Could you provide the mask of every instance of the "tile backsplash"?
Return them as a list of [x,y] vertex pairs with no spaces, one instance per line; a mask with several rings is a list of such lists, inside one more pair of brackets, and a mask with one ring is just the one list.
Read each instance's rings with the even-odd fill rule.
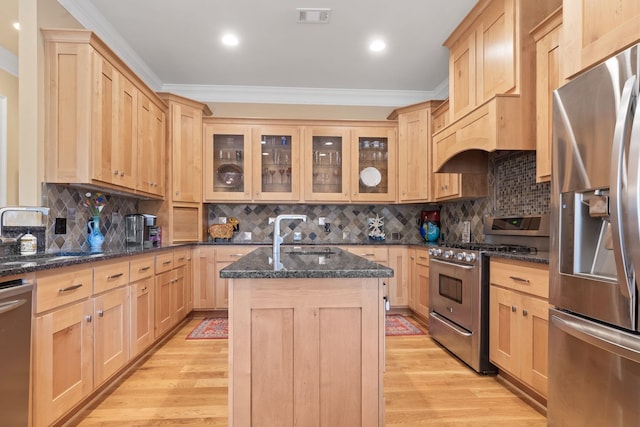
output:
[[[255,204],[208,204],[208,216],[209,224],[217,222],[223,217],[235,217],[240,223],[238,232],[234,233],[232,241],[271,242],[273,226],[267,222],[282,213],[307,214],[308,222],[292,221],[282,225],[286,243],[293,243],[294,232],[301,232],[301,243],[336,243],[368,241],[369,219],[378,216],[384,219],[384,229],[387,240],[397,240],[410,243],[422,241],[416,221],[423,209],[441,209],[441,236],[446,240],[457,240],[461,237],[464,220],[471,223],[471,241],[483,241],[483,220],[486,215],[529,215],[549,212],[550,194],[550,183],[537,184],[535,180],[535,152],[504,152],[489,155],[488,180],[490,191],[489,197],[432,204],[404,205],[313,205],[309,204],[277,205]],[[50,208],[46,230],[46,250],[88,250],[87,238],[87,222],[91,219],[89,211],[81,205],[83,189],[46,183],[43,187],[43,205]],[[101,229],[105,237],[105,250],[116,250],[124,248],[124,215],[137,212],[137,200],[107,193],[107,204],[101,214]],[[67,218],[67,234],[54,234],[54,218]],[[329,232],[317,222],[320,217],[324,217],[326,222],[331,224]]]

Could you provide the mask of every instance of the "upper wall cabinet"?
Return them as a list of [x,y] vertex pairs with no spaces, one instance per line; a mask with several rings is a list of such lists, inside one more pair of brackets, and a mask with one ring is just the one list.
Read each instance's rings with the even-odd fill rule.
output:
[[[42,30],[45,40],[45,79],[46,137],[45,176],[47,182],[69,184],[84,184],[127,193],[144,198],[164,198],[164,188],[162,181],[165,149],[164,131],[166,104],[135,75],[95,34],[86,30]],[[152,161],[159,169],[153,169]]]
[[398,120],[398,202],[428,202],[432,200],[431,188],[433,176],[431,172],[432,118],[435,110],[442,103],[439,101],[429,101],[394,110],[388,118]]
[[560,33],[562,26],[562,8],[559,8],[531,32],[536,41],[536,142],[536,182],[543,182],[550,181],[551,175],[551,150],[552,92],[561,85],[560,72]]
[[[560,0],[529,1],[525,0],[480,0],[443,44],[449,48],[449,97],[450,125],[434,136],[435,146],[433,160],[434,170],[444,172],[481,172],[470,163],[480,163],[477,157],[464,159],[459,165],[449,161],[459,154],[472,150],[482,151],[535,149],[535,120],[534,102],[535,96],[535,45],[529,31],[561,4]],[[506,109],[509,116],[508,120],[500,114]],[[495,99],[504,96],[512,97],[512,99]],[[499,136],[504,130],[508,136]]]
[[598,1],[581,0],[563,0],[562,33],[561,39],[562,51],[562,78],[568,78],[608,57],[630,45],[640,41],[640,2],[635,0]]

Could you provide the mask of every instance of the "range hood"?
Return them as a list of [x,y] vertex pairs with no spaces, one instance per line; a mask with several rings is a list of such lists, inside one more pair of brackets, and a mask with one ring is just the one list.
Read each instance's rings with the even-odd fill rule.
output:
[[499,150],[535,150],[535,117],[523,117],[522,98],[518,95],[497,95],[467,114],[433,135],[433,172],[456,173],[487,173],[489,153]]

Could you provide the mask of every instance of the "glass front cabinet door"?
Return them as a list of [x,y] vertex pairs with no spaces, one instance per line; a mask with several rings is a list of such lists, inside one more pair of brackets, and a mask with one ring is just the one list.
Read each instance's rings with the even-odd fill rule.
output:
[[338,127],[321,127],[309,127],[304,130],[305,145],[304,156],[304,195],[306,200],[329,202],[342,202],[349,201],[350,178],[349,174],[350,166],[350,157],[349,142],[350,132],[348,128]]
[[296,201],[300,199],[300,132],[298,127],[286,126],[261,126],[253,129],[253,146],[254,150],[253,161],[253,175],[254,200],[273,201]]
[[251,151],[251,128],[247,126],[230,124],[206,124],[204,128],[205,148],[204,201],[245,201],[251,199],[252,183],[251,178],[252,174]]
[[396,200],[396,166],[397,140],[395,127],[362,127],[353,129],[351,133],[352,147],[351,196],[352,201],[392,202]]

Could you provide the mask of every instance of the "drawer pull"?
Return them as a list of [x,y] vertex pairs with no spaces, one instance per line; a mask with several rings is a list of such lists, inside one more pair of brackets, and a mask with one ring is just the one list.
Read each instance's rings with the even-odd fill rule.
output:
[[143,292],[147,291],[147,287],[146,286],[142,288],[141,291]]
[[185,259],[185,257],[182,257],[177,260],[179,261],[184,261]]
[[59,291],[60,293],[72,291],[79,288],[83,286],[83,284],[81,283],[79,284],[71,285],[71,286],[64,288],[59,289]]
[[423,260],[427,260],[429,258],[424,256],[419,256],[419,259]]
[[241,253],[236,253],[238,254],[232,254],[229,256],[236,257],[241,257],[245,255]]
[[372,257],[376,255],[373,253],[364,253],[366,254],[362,254],[361,256],[366,257]]
[[150,269],[151,267],[149,266],[145,266],[147,267],[140,268],[139,271],[140,272],[144,272]]
[[531,282],[527,279],[515,276],[509,276],[512,280],[525,283],[529,283]]
[[172,261],[168,260],[169,261],[165,261],[161,264],[163,265],[167,265],[172,263]]
[[107,277],[107,281],[108,280],[116,279],[122,277],[124,273],[116,273],[118,274],[111,275]]

